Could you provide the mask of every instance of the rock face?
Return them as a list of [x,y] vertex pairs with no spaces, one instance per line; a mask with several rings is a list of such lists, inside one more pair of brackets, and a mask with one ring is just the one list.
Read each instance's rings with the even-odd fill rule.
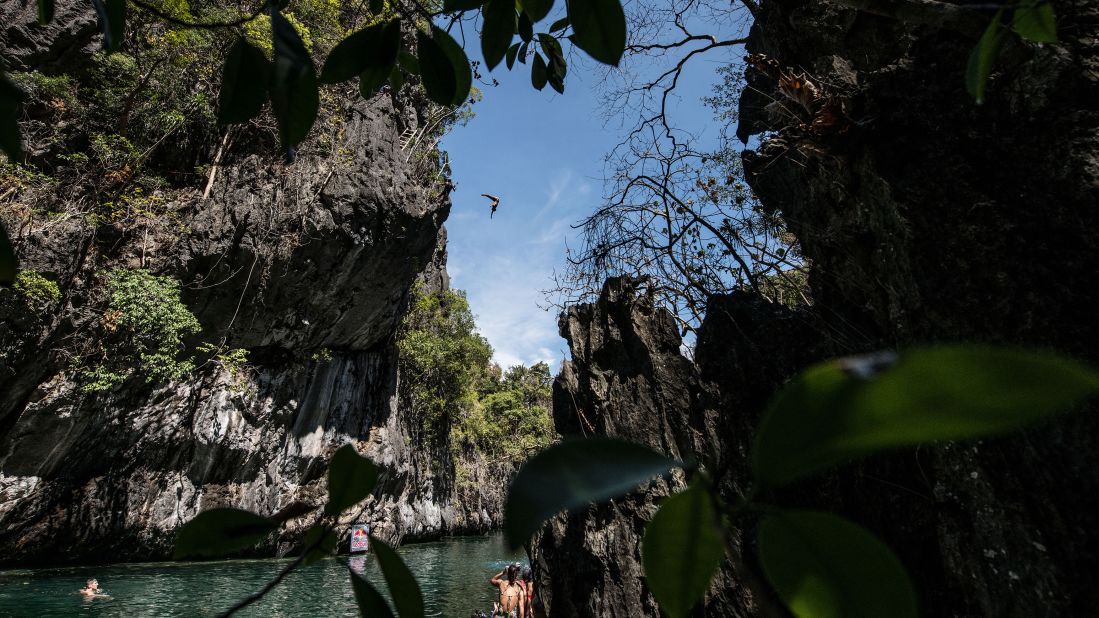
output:
[[[444,222],[449,210],[449,185],[410,161],[398,138],[405,129],[421,126],[427,106],[408,87],[400,93],[338,102],[332,114],[338,119],[337,158],[304,144],[292,166],[279,163],[269,142],[242,131],[225,151],[207,197],[197,191],[172,194],[166,218],[151,219],[141,231],[73,216],[45,224],[12,208],[3,212],[23,269],[47,273],[61,285],[58,303],[32,301],[7,288],[0,295],[0,564],[164,558],[169,553],[175,530],[201,510],[232,505],[271,515],[294,501],[324,505],[327,459],[341,444],[350,443],[383,467],[376,493],[343,522],[366,521],[390,540],[428,538],[447,532],[481,531],[498,519],[498,497],[487,496],[474,512],[457,507],[452,468],[414,439],[415,411],[401,404],[394,335],[415,283],[430,291],[447,287]],[[249,367],[240,374],[212,358],[182,380],[151,386],[136,378],[101,394],[84,392],[59,354],[69,342],[94,333],[103,315],[100,270],[120,266],[144,269],[182,281],[182,300],[204,327],[197,339],[249,351]],[[0,49],[8,66],[26,70],[86,57],[94,47],[95,21],[86,2],[59,2],[54,27],[34,27],[35,5],[4,4]],[[269,555],[291,551],[317,513],[292,521],[256,553]]]
[[[707,440],[718,421],[711,407],[706,405],[695,366],[680,354],[680,340],[673,317],[665,310],[654,307],[651,298],[637,296],[637,281],[620,278],[607,280],[598,304],[570,307],[560,318],[560,331],[572,349],[572,360],[564,363],[554,385],[554,419],[558,432],[575,435],[605,434],[622,437],[679,457],[707,452]],[[640,561],[641,524],[655,512],[657,500],[683,484],[676,479],[670,488],[664,481],[656,481],[648,492],[592,509],[586,517],[558,517],[536,542],[532,555],[537,576],[553,615],[621,617],[659,614],[644,581]]]
[[[793,312],[744,295],[712,299],[697,345],[694,367],[672,375],[665,368],[684,366],[674,334],[645,338],[644,363],[618,353],[657,322],[607,291],[595,305],[571,309],[562,322],[575,356],[557,381],[557,427],[566,433],[601,432],[637,440],[676,455],[690,444],[703,456],[719,445],[715,472],[728,499],[735,500],[746,484],[748,448],[763,406],[781,384],[815,359],[930,342],[992,342],[1044,347],[1097,364],[1099,281],[1095,268],[1099,194],[1099,68],[1089,27],[1099,13],[1096,2],[1056,5],[1061,43],[1038,47],[1012,41],[997,66],[984,106],[975,106],[964,88],[963,70],[975,36],[873,16],[826,3],[765,0],[751,32],[748,50],[804,75],[842,105],[844,119],[834,131],[806,131],[813,118],[774,117],[764,108],[781,95],[767,70],[749,69],[739,117],[742,138],[773,130],[744,160],[747,178],[765,208],[783,215],[810,264],[813,306]],[[768,498],[780,504],[836,510],[876,532],[897,552],[917,583],[923,614],[937,616],[1088,616],[1098,600],[1099,542],[1093,534],[1099,516],[1098,427],[1092,407],[1007,438],[943,445],[874,458]],[[651,498],[633,498],[551,523],[531,550],[546,575],[553,616],[616,615],[610,608],[628,607],[630,616],[658,616],[636,575],[640,532],[653,510]],[[703,615],[781,615],[758,580],[748,546],[740,564],[728,564],[712,588]],[[631,575],[619,581],[594,576],[580,587],[564,574],[594,562]],[[632,404],[644,392],[668,393],[659,406]],[[647,427],[656,433],[640,437],[634,427]]]

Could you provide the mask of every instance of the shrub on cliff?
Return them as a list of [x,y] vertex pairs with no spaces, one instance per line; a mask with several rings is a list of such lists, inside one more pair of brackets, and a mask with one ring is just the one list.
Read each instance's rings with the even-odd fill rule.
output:
[[135,373],[152,382],[176,379],[191,371],[195,367],[191,358],[179,358],[186,338],[201,331],[201,324],[181,301],[179,283],[169,277],[157,276],[143,269],[116,268],[106,272],[108,299],[107,308],[100,321],[100,327],[109,343],[97,350],[98,361],[89,369],[81,372],[85,392],[107,391]]

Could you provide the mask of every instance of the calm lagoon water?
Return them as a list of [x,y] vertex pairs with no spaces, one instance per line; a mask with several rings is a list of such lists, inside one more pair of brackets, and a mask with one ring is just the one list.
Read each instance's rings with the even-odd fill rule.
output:
[[[0,571],[0,616],[27,617],[82,616],[134,618],[170,616],[212,616],[260,588],[286,564],[285,560],[266,559],[194,563],[154,563]],[[490,609],[494,593],[487,580],[509,562],[525,560],[525,555],[508,551],[501,536],[455,538],[401,547],[398,552],[416,576],[424,593],[428,616],[465,617],[475,608]],[[252,617],[318,617],[357,616],[356,607],[346,571],[349,559],[375,584],[383,581],[375,560],[368,556],[330,558],[295,571],[261,601],[236,615]],[[85,601],[77,592],[91,576],[97,578],[108,597]]]

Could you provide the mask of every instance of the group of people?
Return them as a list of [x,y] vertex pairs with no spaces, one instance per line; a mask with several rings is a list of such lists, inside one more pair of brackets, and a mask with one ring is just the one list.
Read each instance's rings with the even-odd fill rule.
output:
[[[503,617],[508,618],[537,618],[543,616],[544,612],[536,591],[530,567],[522,567],[517,563],[508,566],[491,578],[490,584],[499,590],[499,601],[494,603],[491,618]],[[470,618],[486,618],[483,612],[475,612]]]

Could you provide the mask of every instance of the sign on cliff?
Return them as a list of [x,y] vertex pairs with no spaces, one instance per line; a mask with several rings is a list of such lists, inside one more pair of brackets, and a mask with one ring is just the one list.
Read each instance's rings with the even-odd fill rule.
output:
[[354,524],[351,529],[350,534],[350,553],[369,551],[369,526],[366,524]]

